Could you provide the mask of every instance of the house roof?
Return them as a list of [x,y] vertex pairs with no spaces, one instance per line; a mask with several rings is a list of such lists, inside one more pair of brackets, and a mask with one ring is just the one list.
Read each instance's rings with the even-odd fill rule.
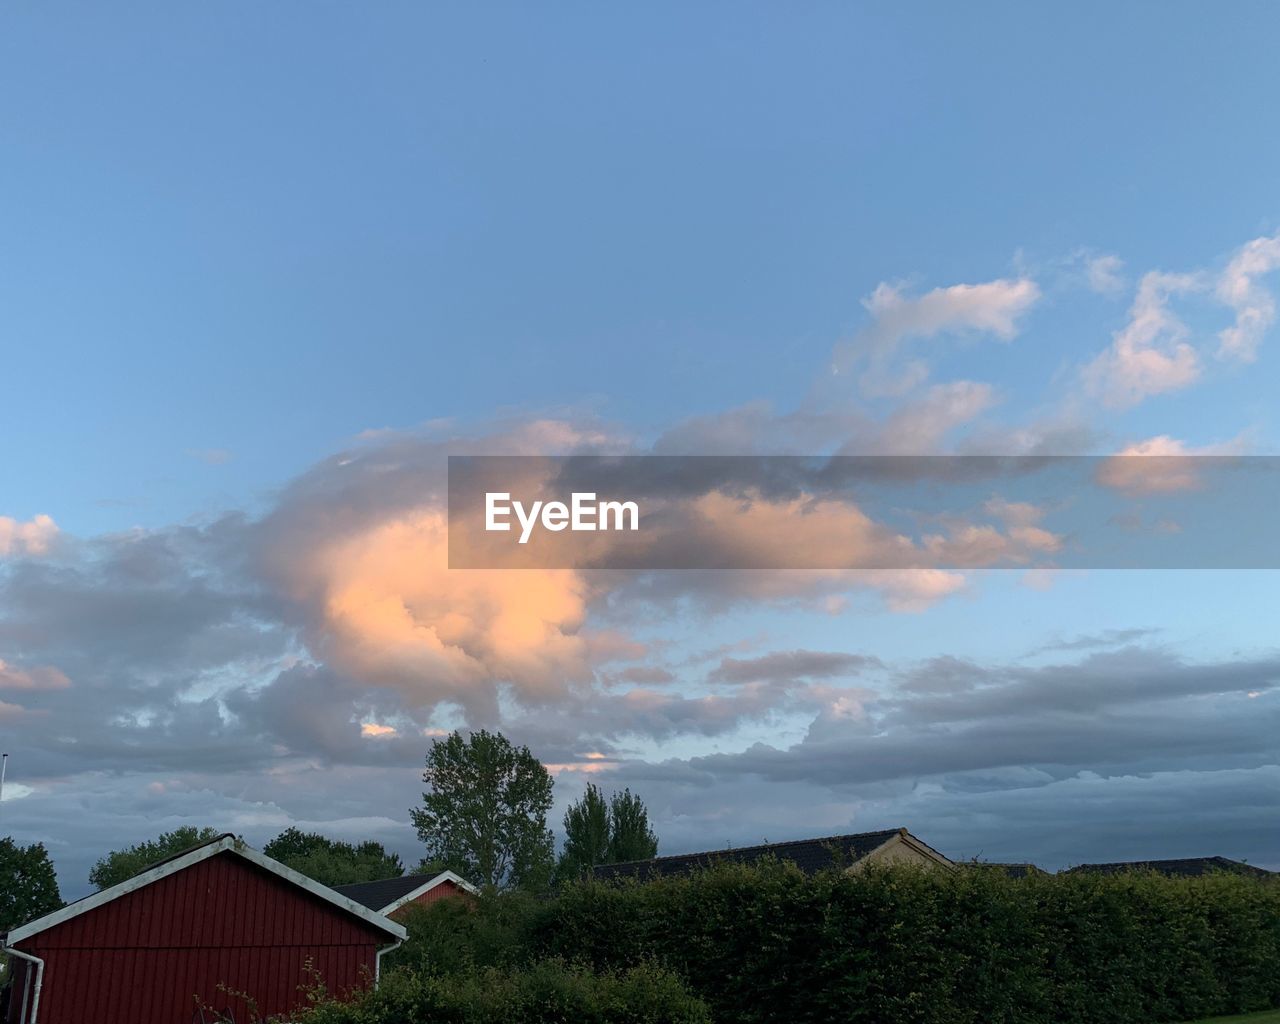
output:
[[947,859],[909,834],[905,828],[851,834],[694,853],[606,865],[597,865],[593,870],[594,877],[601,879],[614,879],[630,877],[653,878],[684,873],[718,863],[751,864],[768,857],[792,862],[807,874],[838,866],[851,866],[897,837],[906,839],[943,863],[950,863]]
[[445,882],[449,882],[474,895],[478,890],[474,886],[450,870],[434,875],[408,875],[367,882],[349,884],[335,887],[335,891],[379,913],[387,914],[411,902]]
[[1115,874],[1127,871],[1140,871],[1147,870],[1173,876],[1193,877],[1218,872],[1222,872],[1259,877],[1271,877],[1276,873],[1220,856],[1203,857],[1091,864],[1082,864],[1069,869],[1068,873],[1090,873]]
[[185,869],[216,855],[227,853],[243,859],[399,940],[408,937],[404,927],[365,906],[249,847],[231,833],[225,833],[206,842],[189,848],[156,863],[132,878],[68,904],[58,910],[11,930],[4,938],[4,945],[12,945]]

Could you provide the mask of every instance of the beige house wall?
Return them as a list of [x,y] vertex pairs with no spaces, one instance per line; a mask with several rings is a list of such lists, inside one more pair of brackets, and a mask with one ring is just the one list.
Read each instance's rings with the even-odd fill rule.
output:
[[852,866],[849,870],[854,873],[871,863],[888,864],[909,863],[933,868],[942,867],[949,869],[955,866],[946,858],[910,837],[899,834],[889,840]]

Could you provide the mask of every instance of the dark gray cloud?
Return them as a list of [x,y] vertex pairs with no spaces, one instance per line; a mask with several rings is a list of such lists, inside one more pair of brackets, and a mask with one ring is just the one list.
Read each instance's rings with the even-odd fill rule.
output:
[[754,658],[744,659],[725,657],[708,675],[708,681],[728,683],[765,682],[784,682],[802,679],[820,679],[849,678],[868,669],[882,667],[880,659],[871,656],[839,652],[792,650],[774,652]]
[[1031,655],[1069,651],[1089,650],[1126,645],[1156,634],[1159,630],[1148,628],[1129,628],[1127,629],[1109,629],[1095,633],[1078,635],[1069,639],[1060,639],[1041,645],[1030,652]]

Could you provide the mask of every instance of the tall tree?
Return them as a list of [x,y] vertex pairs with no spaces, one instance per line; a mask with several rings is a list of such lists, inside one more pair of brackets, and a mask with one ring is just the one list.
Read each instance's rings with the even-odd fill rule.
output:
[[41,842],[21,847],[10,836],[0,840],[0,934],[60,908],[62,904],[55,871],[46,849]]
[[593,784],[588,784],[585,795],[566,810],[563,821],[566,839],[558,867],[558,876],[567,879],[579,877],[588,869],[609,859],[611,835],[611,818],[609,805],[600,790]]
[[124,849],[111,852],[96,862],[89,874],[89,881],[101,890],[117,884],[140,873],[149,866],[193,846],[216,838],[220,833],[208,827],[198,829],[193,826],[183,826],[170,832],[161,834],[156,840],[145,841]]
[[644,802],[628,789],[613,794],[610,806],[610,836],[608,854],[609,862],[614,863],[648,859],[656,856],[658,847],[658,837],[651,827]]
[[444,866],[477,883],[501,888],[542,886],[549,879],[554,860],[554,838],[545,820],[552,803],[553,780],[543,765],[524,747],[515,747],[502,734],[479,730],[465,738],[456,731],[443,740],[433,741],[422,779],[429,788],[423,795],[423,805],[410,811],[418,835],[427,848],[426,862]]
[[330,886],[377,880],[403,875],[404,869],[398,854],[388,853],[381,844],[371,840],[356,844],[330,839],[318,833],[302,831],[291,827],[270,841],[262,850],[266,855],[311,878]]

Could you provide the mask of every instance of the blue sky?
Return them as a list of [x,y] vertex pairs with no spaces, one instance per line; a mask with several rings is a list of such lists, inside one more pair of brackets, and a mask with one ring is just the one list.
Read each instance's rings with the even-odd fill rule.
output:
[[[10,10],[3,42],[5,244],[0,251],[7,378],[27,384],[8,393],[6,479],[24,513],[58,505],[61,521],[79,530],[155,524],[253,498],[363,429],[512,410],[589,407],[649,429],[764,395],[783,403],[801,396],[835,340],[861,325],[860,299],[881,279],[939,284],[1005,275],[1014,261],[1052,262],[1081,247],[1119,254],[1134,267],[1195,267],[1274,227],[1280,145],[1264,110],[1279,83],[1269,47],[1278,15],[1270,4],[1241,4],[1210,14],[1194,3],[1045,9],[920,5],[893,12],[862,6],[683,5],[634,9],[386,6],[358,10],[341,6]],[[977,356],[1008,390],[1012,408],[1033,406],[1081,330],[1105,332],[1121,311],[1100,302],[1095,309],[1040,311],[1032,344]],[[1231,402],[1193,403],[1198,430],[1232,434],[1262,417],[1275,378],[1262,372],[1233,382]],[[209,470],[183,453],[214,448],[234,453],[232,463]]]
[[[0,727],[25,733],[4,810],[22,836],[51,843],[74,893],[90,849],[215,815],[259,839],[292,822],[414,847],[403,818],[421,756],[406,731],[498,714],[483,698],[459,712],[458,686],[548,700],[539,672],[479,654],[445,686],[437,664],[390,670],[367,650],[394,640],[331,617],[335,597],[370,570],[348,543],[406,519],[371,472],[348,485],[341,460],[387,460],[405,487],[427,486],[402,466],[460,446],[533,447],[582,444],[687,450],[766,450],[810,411],[859,417],[861,432],[802,436],[823,452],[919,436],[917,451],[1014,450],[1041,442],[1063,453],[1112,454],[1163,436],[1187,451],[1275,452],[1276,328],[1266,319],[1280,220],[1275,4],[809,5],[147,5],[12,7],[0,17],[0,523],[53,518],[56,543],[0,546],[0,668],[10,666]],[[498,724],[556,764],[591,744],[615,743],[615,778],[649,794],[670,852],[706,837],[740,800],[761,810],[717,841],[904,823],[958,855],[998,846],[938,813],[930,787],[973,787],[962,765],[862,790],[809,773],[803,798],[744,761],[708,789],[699,757],[781,737],[798,767],[830,711],[812,676],[723,724],[682,703],[685,726],[659,728],[619,697],[611,663],[561,649],[610,630],[647,645],[638,664],[680,666],[663,699],[723,696],[692,656],[721,644],[747,659],[779,651],[858,651],[883,661],[885,676],[839,683],[889,694],[929,658],[967,659],[1007,686],[1017,663],[1074,665],[1107,649],[1213,667],[1271,658],[1272,573],[1094,573],[1030,587],[1018,572],[981,573],[907,612],[879,587],[826,590],[571,593],[546,664],[584,673],[561,718],[582,725],[578,739],[549,727],[545,708],[504,714]],[[1131,819],[1133,795],[1191,772],[1183,817],[1275,790],[1276,746],[1241,754],[1225,724],[1221,748],[1183,757],[1161,750],[1119,768],[1097,752],[1056,771],[1054,786],[1117,778],[1110,800]],[[1170,817],[1141,831],[1055,847],[1010,827],[1007,851],[1061,864],[1111,851],[1176,852]],[[914,315],[934,291],[996,283],[981,299],[1008,330],[948,311],[938,327],[892,333],[880,293]],[[1146,279],[1164,332],[1134,345],[1172,359],[1136,398],[1115,391]],[[174,609],[198,591],[209,600],[159,628],[107,612],[142,593]],[[1223,352],[1216,340],[1243,307],[1264,313],[1252,359]],[[1217,852],[1280,865],[1280,850],[1253,835],[1242,810]],[[1265,243],[1244,306],[1225,302],[1221,290],[1251,241]],[[1172,712],[1206,726],[1237,721],[1212,685]],[[1004,783],[983,782],[993,822],[1031,788],[1008,764]],[[272,717],[301,664],[319,674],[295,719]],[[942,429],[926,431],[924,403],[944,389],[966,408]],[[326,806],[315,776],[351,765],[353,793]],[[358,727],[392,721],[405,747],[368,752]],[[208,756],[193,768],[171,753],[194,734],[211,736]],[[220,693],[215,728],[192,711],[195,694]],[[886,330],[885,382],[863,377]],[[373,778],[388,794],[370,817],[359,806]],[[236,761],[249,741],[276,750],[275,761]],[[78,800],[118,808],[64,824]],[[1273,722],[1277,704],[1264,691],[1250,715]],[[1075,802],[1063,799],[1061,828],[1081,828]],[[869,712],[885,734],[905,708]],[[1043,772],[1030,742],[1018,772]],[[396,592],[414,615],[428,600]],[[897,387],[917,362],[928,377]],[[583,776],[563,771],[565,800]],[[850,351],[853,374],[829,372]]]

